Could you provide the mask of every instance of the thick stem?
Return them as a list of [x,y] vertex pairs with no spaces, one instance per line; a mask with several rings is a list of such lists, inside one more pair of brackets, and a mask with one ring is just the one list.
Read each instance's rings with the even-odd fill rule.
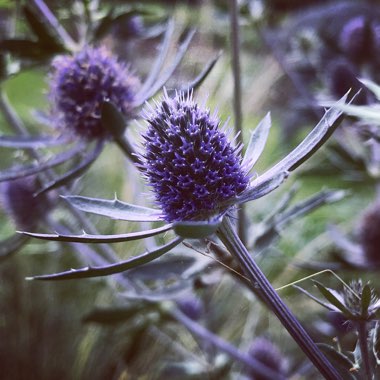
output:
[[367,322],[365,321],[359,321],[356,325],[357,330],[358,334],[359,347],[360,347],[362,363],[364,364],[364,368],[366,376],[366,379],[371,380],[372,378],[372,371],[369,357],[368,344],[368,339]]
[[[234,119],[235,132],[237,136],[237,144],[243,144],[242,125],[241,93],[241,88],[240,47],[239,24],[239,20],[238,15],[239,9],[237,0],[230,0],[230,12],[231,34],[232,65],[234,84],[234,97],[233,101],[234,109]],[[241,205],[238,211],[238,233],[240,238],[244,243],[246,240],[245,225],[245,209],[243,205]]]
[[250,279],[253,289],[259,293],[261,298],[265,303],[275,314],[286,329],[315,366],[326,379],[331,380],[342,380],[342,378],[313,341],[287,306],[278,295],[270,283],[255,262],[235,232],[229,217],[225,217],[221,226],[218,231],[219,236],[223,243],[233,256],[237,259],[248,278]]

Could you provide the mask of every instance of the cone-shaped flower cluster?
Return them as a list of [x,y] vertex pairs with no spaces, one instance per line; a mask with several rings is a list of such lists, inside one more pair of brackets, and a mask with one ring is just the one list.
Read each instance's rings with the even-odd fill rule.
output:
[[89,139],[107,137],[107,132],[103,127],[101,121],[101,107],[104,100],[110,100],[126,118],[131,118],[132,104],[138,83],[137,78],[133,76],[125,65],[121,63],[104,48],[92,48],[88,47],[75,55],[58,56],[52,63],[53,71],[50,83],[50,92],[49,97],[52,103],[52,113],[58,127],[70,130],[81,137]]
[[178,94],[173,98],[169,98],[167,94],[155,110],[148,111],[146,118],[149,126],[144,138],[145,151],[142,156],[144,164],[142,169],[155,194],[157,202],[163,211],[163,218],[168,221],[199,220],[206,220],[227,210],[229,206],[228,200],[239,194],[247,188],[249,181],[246,171],[242,167],[238,149],[229,142],[226,133],[220,129],[220,122],[217,117],[211,115],[210,111],[199,106],[194,102],[191,94]]

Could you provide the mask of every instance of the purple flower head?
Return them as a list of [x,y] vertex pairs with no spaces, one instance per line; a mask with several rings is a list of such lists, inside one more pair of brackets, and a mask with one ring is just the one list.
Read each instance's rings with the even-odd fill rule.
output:
[[[271,341],[264,337],[257,337],[252,343],[249,349],[249,355],[273,371],[278,374],[284,376],[286,371],[286,361],[276,345],[274,345]],[[262,379],[256,375],[254,378],[256,380]]]
[[101,107],[104,100],[110,100],[127,119],[131,118],[133,109],[132,105],[138,84],[137,78],[132,75],[125,65],[121,63],[104,48],[96,48],[88,47],[73,56],[69,55],[59,56],[52,62],[53,72],[50,83],[50,92],[49,97],[52,104],[52,111],[58,127],[66,130],[70,130],[81,137],[89,139],[106,138],[108,133],[101,124]]
[[43,194],[36,196],[33,195],[38,189],[38,188],[35,178],[28,177],[10,181],[3,183],[0,190],[0,200],[5,212],[12,218],[17,228],[25,230],[29,230],[35,227],[45,216],[49,208],[47,205],[48,201],[47,197]]
[[146,115],[148,129],[143,136],[144,140],[145,151],[142,155],[143,165],[142,169],[155,194],[156,200],[163,211],[163,217],[167,221],[205,220],[224,212],[229,208],[229,201],[247,188],[249,181],[249,177],[241,165],[241,159],[239,155],[239,148],[230,143],[225,132],[220,129],[220,121],[215,115],[211,115],[209,110],[201,107],[195,103],[191,94],[178,93],[173,99],[166,94],[161,102]]
[[360,61],[367,58],[368,45],[372,42],[370,41],[371,37],[370,30],[368,24],[366,20],[363,16],[359,16],[353,18],[346,23],[342,29],[339,38],[339,43],[342,50],[347,56],[355,61]]

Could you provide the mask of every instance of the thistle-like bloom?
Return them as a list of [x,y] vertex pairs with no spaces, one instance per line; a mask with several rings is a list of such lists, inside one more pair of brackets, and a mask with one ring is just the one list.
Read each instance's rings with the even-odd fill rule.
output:
[[128,119],[132,118],[133,103],[138,84],[137,78],[131,74],[126,65],[120,62],[103,47],[97,48],[88,47],[74,55],[66,55],[57,57],[52,63],[53,71],[50,83],[50,92],[49,96],[52,103],[52,112],[58,127],[73,131],[81,137],[89,139],[107,137],[107,132],[103,127],[101,121],[101,107],[105,100],[112,102],[123,115]]
[[145,150],[142,169],[155,194],[156,200],[163,211],[164,219],[169,222],[191,220],[206,220],[225,211],[230,205],[228,201],[240,194],[246,189],[249,181],[246,171],[242,166],[238,147],[234,146],[229,142],[226,134],[220,127],[220,122],[216,115],[211,115],[209,110],[202,108],[194,102],[191,94],[178,94],[172,99],[166,94],[164,99],[146,118],[149,127],[143,137],[145,141]]
[[[285,376],[286,372],[286,367],[287,365],[286,360],[276,345],[271,342],[271,341],[264,337],[257,337],[252,343],[249,349],[249,353],[251,357],[252,357],[280,376]],[[259,376],[253,374],[253,379],[257,380],[261,380],[263,378]]]
[[28,177],[3,183],[1,187],[0,201],[4,210],[14,222],[17,228],[22,229],[28,229],[35,228],[39,222],[43,220],[49,209],[47,205],[48,200],[45,194],[35,197],[34,194],[38,188],[35,178]]

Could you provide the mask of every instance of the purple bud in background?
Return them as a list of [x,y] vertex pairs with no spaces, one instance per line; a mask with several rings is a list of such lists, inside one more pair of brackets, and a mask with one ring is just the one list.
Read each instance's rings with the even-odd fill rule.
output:
[[110,100],[128,120],[133,116],[133,101],[139,82],[136,77],[131,74],[126,65],[120,62],[106,49],[102,47],[98,48],[87,47],[75,55],[65,55],[56,57],[52,63],[53,72],[51,76],[49,97],[52,108],[52,115],[59,129],[70,131],[83,138],[90,139],[106,138],[108,134],[101,124],[101,108],[104,100]]

